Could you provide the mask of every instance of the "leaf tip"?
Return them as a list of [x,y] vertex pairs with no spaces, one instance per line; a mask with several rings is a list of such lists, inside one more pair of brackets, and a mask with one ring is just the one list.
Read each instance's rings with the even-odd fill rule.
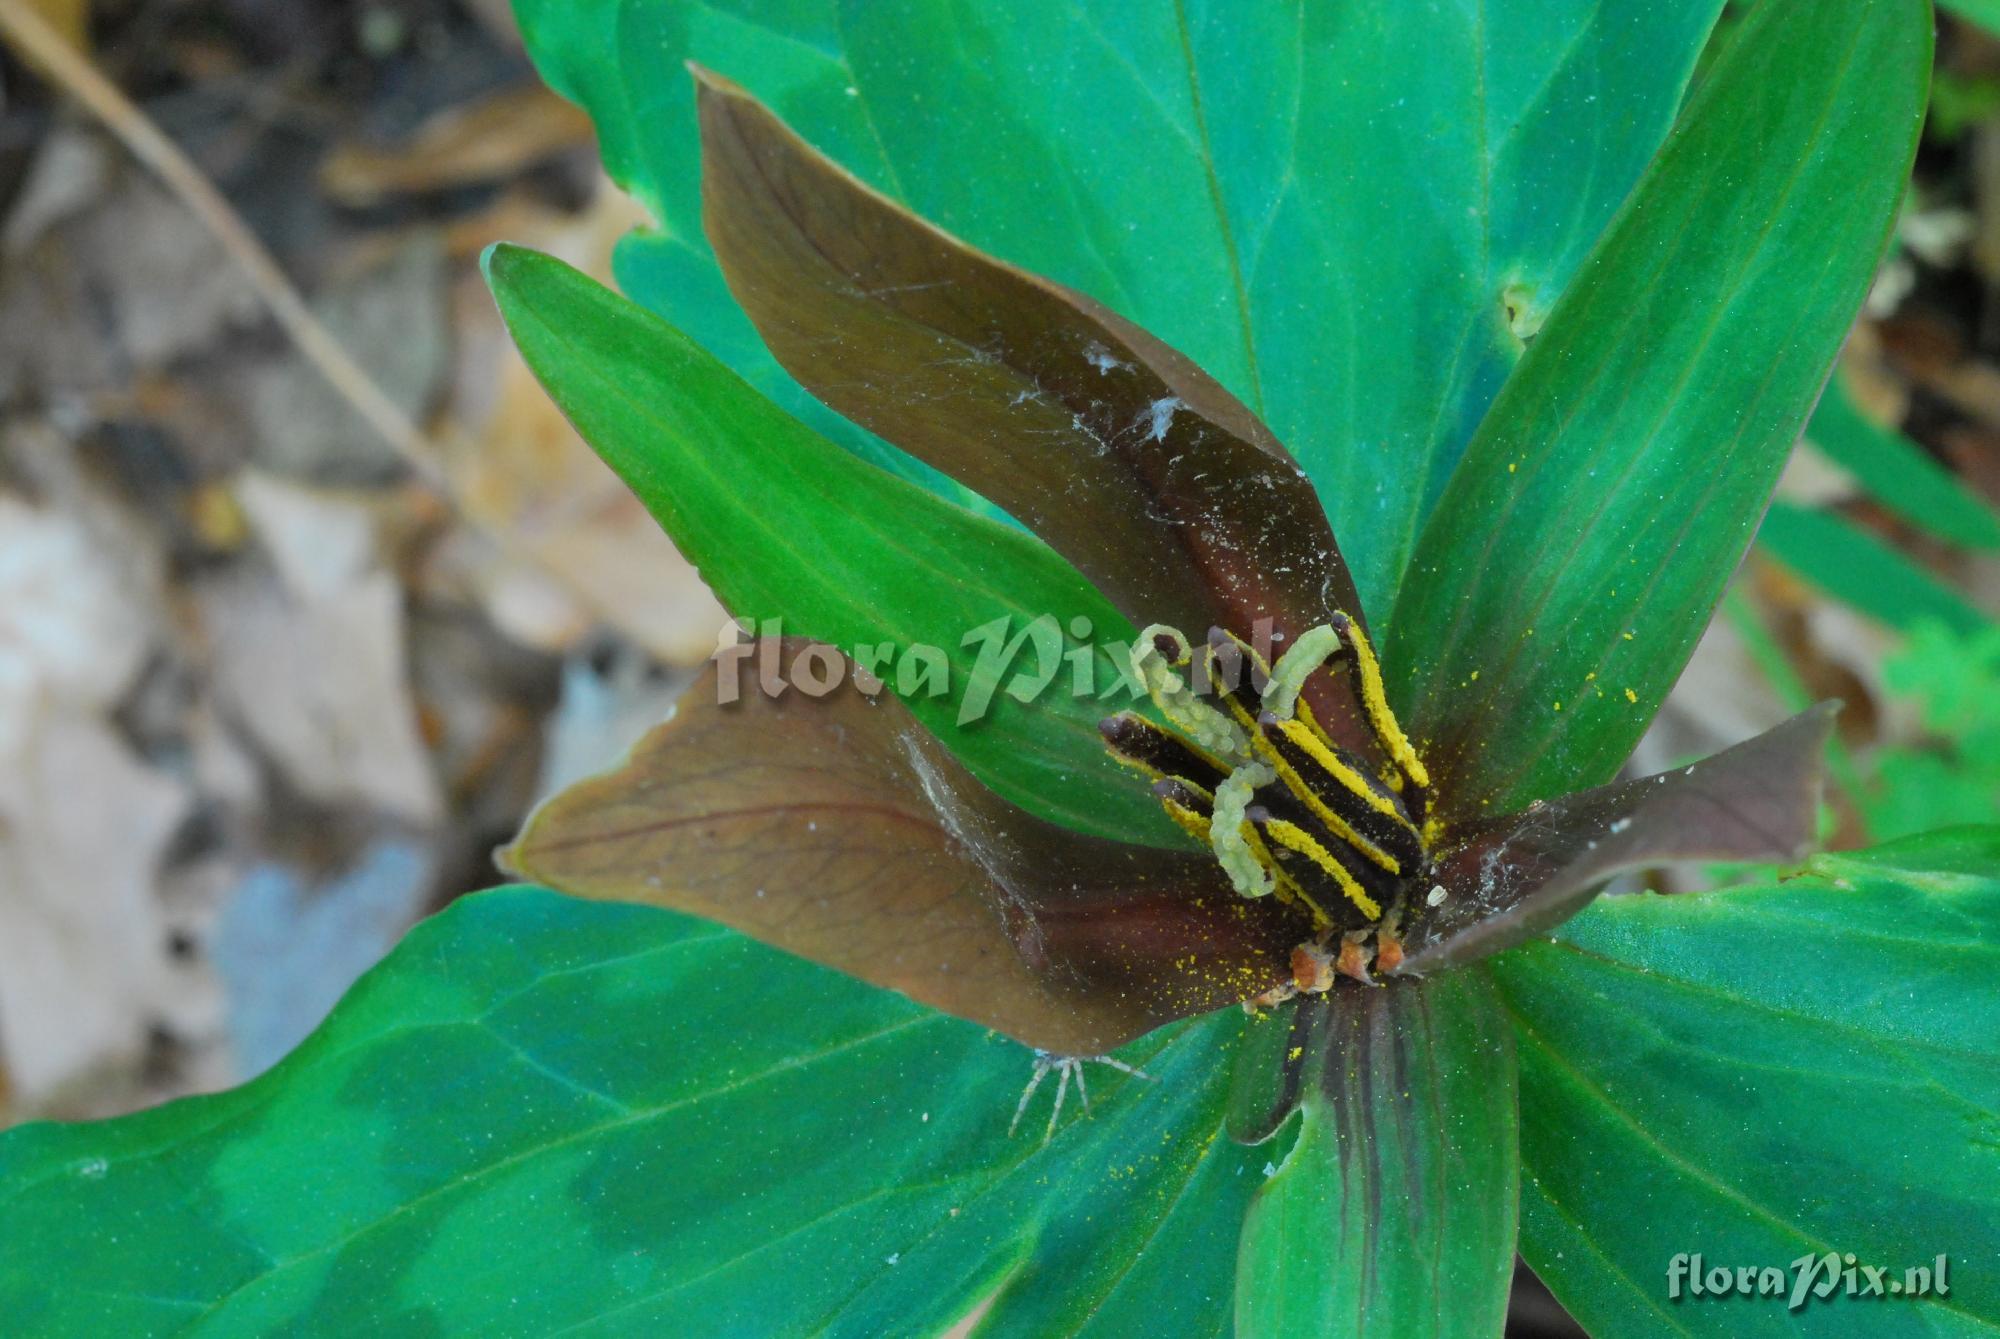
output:
[[534,881],[536,877],[532,872],[524,849],[528,840],[528,828],[524,830],[512,840],[494,848],[490,856],[497,871],[513,878]]
[[490,284],[496,283],[518,263],[518,256],[527,250],[517,244],[502,241],[489,244],[481,253],[479,263],[482,272]]
[[718,100],[756,105],[753,95],[739,83],[691,58],[683,64],[695,82],[698,101],[705,103]]

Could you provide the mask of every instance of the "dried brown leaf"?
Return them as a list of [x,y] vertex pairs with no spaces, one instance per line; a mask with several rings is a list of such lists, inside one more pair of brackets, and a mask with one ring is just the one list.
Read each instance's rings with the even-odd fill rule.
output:
[[395,195],[434,191],[512,177],[557,153],[591,142],[592,126],[582,110],[539,84],[504,89],[472,102],[451,107],[426,121],[407,142],[388,150],[352,140],[335,148],[320,170],[320,183],[331,198],[343,204],[367,207]]

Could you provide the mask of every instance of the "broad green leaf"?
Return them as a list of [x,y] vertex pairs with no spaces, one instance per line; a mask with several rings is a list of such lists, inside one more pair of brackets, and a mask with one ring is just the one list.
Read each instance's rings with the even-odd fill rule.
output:
[[[1128,701],[1077,692],[1067,663],[1030,702],[993,690],[1002,643],[968,636],[1001,618],[1011,639],[1038,618],[1087,619],[1098,647],[1092,681],[1108,690],[1118,679],[1106,647],[1136,636],[1129,624],[1065,562],[1037,540],[932,496],[841,451],[782,412],[671,327],[552,258],[505,246],[489,254],[487,272],[511,332],[533,370],[577,428],[637,494],[732,612],[744,620],[784,619],[784,632],[830,642],[870,664],[856,649],[893,643],[898,660],[916,646],[935,647],[950,663],[950,692],[930,697],[927,680],[884,672],[924,723],[989,786],[1023,807],[1071,827],[1108,836],[1174,845],[1179,839],[1148,792],[1106,756],[1095,723]],[[961,705],[983,674],[987,707],[979,719],[960,725]],[[1040,652],[1026,644],[1021,660],[1004,665],[1006,682],[1034,669]]]
[[1774,500],[1759,532],[1760,550],[1835,598],[1904,632],[1927,620],[1939,621],[1960,635],[1971,635],[1990,624],[1990,620],[1956,591],[1901,552],[1836,513]]
[[1072,1085],[1053,1141],[1041,1143],[1057,1079],[1041,1084],[1016,1136],[1007,1131],[1034,1057],[1020,1046],[699,921],[517,889],[472,897],[414,931],[297,1053],[246,1087],[99,1124],[26,1126],[0,1135],[0,1313],[8,1333],[52,1337],[463,1335],[876,1335],[938,1333],[991,1297],[982,1335],[1227,1335],[1236,1232],[1270,1152],[1217,1137],[1237,1010],[1160,1032],[1124,1053],[1151,1081],[1093,1064],[1087,1116]]
[[1994,753],[1945,748],[1884,749],[1873,758],[1875,784],[1863,792],[1860,806],[1868,833],[1887,839],[1922,833],[1942,826],[1990,822],[2000,813],[2000,765]]
[[[1871,1336],[2000,1335],[2000,1216],[2000,1058],[2000,828],[1930,834],[1861,854],[1816,857],[1802,874],[1775,885],[1670,897],[1605,897],[1547,942],[1521,948],[1495,964],[1502,997],[1515,1022],[1521,1069],[1523,1161],[1522,1252],[1592,1335]],[[1700,1253],[1709,1266],[1777,1266],[1831,1250],[1891,1274],[1950,1256],[1949,1297],[1816,1299],[1795,1314],[1783,1298],[1669,1298],[1667,1267],[1677,1253]]]
[[1811,410],[1888,237],[1922,117],[1932,34],[1924,0],[1773,0],[1752,10],[1703,81],[1676,131],[1563,298],[1486,418],[1425,531],[1402,588],[1383,659],[1401,679],[1392,695],[1440,787],[1463,812],[1502,811],[1609,778],[1629,754],[1684,665],[1752,535],[1785,457]]
[[1326,1014],[1314,1063],[1308,1066],[1296,1143],[1249,1207],[1240,1248],[1236,1301],[1237,1335],[1470,1339],[1501,1334],[1513,1269],[1519,1163],[1514,1062],[1505,1018],[1483,973],[1467,972],[1365,992],[1344,990],[1330,1008],[1325,999],[1300,1004]]
[[700,231],[692,83],[681,64],[691,58],[745,85],[834,160],[974,246],[1087,293],[1188,355],[1261,415],[1318,484],[1370,610],[1383,614],[1416,527],[1514,359],[1667,130],[1719,0],[1501,0],[1441,7],[1394,0],[1097,0],[978,5],[956,0],[798,0],[749,6],[730,0],[516,0],[529,47],[546,79],[592,111],[611,170],[660,220],[659,232],[630,239],[617,257],[620,283],[749,377],[799,405],[724,290]]
[[1870,419],[1852,400],[1840,375],[1833,376],[1807,428],[1808,439],[1833,461],[1853,475],[1867,493],[1906,522],[1948,542],[1984,549],[2000,548],[2000,515],[1914,442],[1898,432]]

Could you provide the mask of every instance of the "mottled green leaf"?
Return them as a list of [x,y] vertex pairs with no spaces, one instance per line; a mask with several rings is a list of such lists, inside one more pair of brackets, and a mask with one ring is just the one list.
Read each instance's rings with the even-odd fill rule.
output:
[[1932,28],[1925,0],[1773,0],[1752,10],[1695,93],[1685,117],[1536,339],[1479,430],[1423,536],[1400,595],[1383,660],[1401,678],[1392,694],[1440,786],[1462,809],[1502,811],[1609,778],[1629,754],[1691,653],[1754,530],[1785,457],[1811,410],[1888,237],[1923,113]]
[[518,0],[524,31],[542,74],[593,113],[612,172],[655,213],[660,232],[628,241],[617,258],[620,283],[796,411],[803,407],[729,300],[700,232],[692,84],[681,65],[691,58],[751,87],[822,151],[972,245],[1091,295],[1193,358],[1266,420],[1318,483],[1370,610],[1384,613],[1416,526],[1515,357],[1666,132],[1719,0],[1499,0],[1441,7],[1396,0],[1086,0],[1082,3],[967,4],[961,0]]
[[[1074,693],[1070,665],[1046,665],[1051,681],[1029,702],[992,689],[997,670],[979,665],[1000,643],[967,636],[1000,618],[1010,639],[1038,618],[1054,618],[1059,637],[1085,618],[1098,646],[1092,682],[1108,690],[1119,678],[1106,648],[1136,636],[1130,625],[1065,562],[1037,540],[957,507],[859,461],[790,418],[671,327],[551,258],[505,246],[489,254],[487,272],[513,337],[555,401],[647,506],[731,611],[745,620],[785,619],[783,631],[832,643],[849,652],[893,642],[898,659],[913,646],[934,646],[950,661],[950,692],[931,697],[927,679],[885,673],[928,727],[988,785],[1023,807],[1072,827],[1116,837],[1174,845],[1179,839],[1149,794],[1106,756],[1095,723],[1128,701]],[[966,694],[983,672],[989,706],[976,721],[958,724]],[[1032,644],[1004,668],[1007,678],[1036,669],[1039,653]]]
[[1946,541],[1983,549],[2000,548],[2000,515],[1915,442],[1868,417],[1849,396],[1842,376],[1833,376],[1807,428],[1807,438],[1833,461],[1851,474],[1870,496],[1908,523]]
[[1228,1048],[1242,1021],[1235,1010],[1158,1033],[1124,1053],[1151,1081],[1091,1065],[1089,1116],[1071,1086],[1054,1140],[1041,1144],[1057,1079],[1043,1082],[1017,1136],[1007,1134],[1033,1055],[1011,1042],[703,923],[660,912],[509,890],[473,897],[417,929],[298,1052],[251,1085],[102,1124],[24,1126],[0,1136],[0,1329],[35,1337],[525,1335],[878,1335],[937,1333],[995,1294],[983,1335],[1227,1335],[1237,1227],[1269,1153],[1218,1138]]
[[1971,635],[1990,624],[1990,620],[1950,586],[1889,544],[1834,512],[1774,500],[1759,532],[1760,550],[1838,600],[1905,632],[1928,620],[1940,622],[1959,635]]
[[1316,1015],[1304,1069],[1300,1124],[1295,1143],[1251,1205],[1243,1230],[1236,1299],[1238,1335],[1468,1339],[1500,1335],[1512,1275],[1519,1171],[1514,1061],[1507,1023],[1483,974],[1468,972],[1370,990],[1349,987],[1289,1007]]
[[[2000,1216],[2000,1056],[2000,828],[1926,835],[1857,855],[1822,856],[1782,884],[1688,895],[1605,897],[1562,929],[1558,942],[1528,946],[1495,961],[1502,997],[1515,1022],[1521,1066],[1523,1162],[1522,1249],[1538,1273],[1595,1336],[1986,1335],[2000,1334]],[[1700,1253],[1710,1267],[1778,1266],[1831,1250],[1902,1279],[1904,1269],[1951,1257],[1950,1296],[1938,1299],[1827,1297],[1793,1313],[1784,1299],[1668,1297],[1668,1264],[1677,1253]]]

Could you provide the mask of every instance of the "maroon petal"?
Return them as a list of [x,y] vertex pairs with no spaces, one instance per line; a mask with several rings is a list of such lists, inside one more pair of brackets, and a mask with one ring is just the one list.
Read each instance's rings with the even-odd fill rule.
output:
[[754,693],[719,705],[718,670],[712,666],[620,769],[563,791],[540,809],[501,859],[513,871],[569,894],[657,905],[714,919],[767,942],[1051,1051],[1099,1054],[1164,1023],[1254,997],[1285,978],[1300,928],[1287,908],[1237,897],[1208,854],[1140,847],[1084,836],[1027,815],[980,786],[890,693],[871,700],[846,686],[815,699],[794,688],[776,700]]
[[804,142],[742,88],[698,69],[705,227],[733,292],[781,363],[825,403],[997,503],[1076,565],[1137,626],[1168,623],[1197,643],[1216,625],[1249,637],[1266,617],[1280,636],[1297,636],[1338,608],[1361,618],[1358,598],[1315,492],[1292,458],[1251,412],[1189,360],[1089,298],[979,253],[869,189]]
[[1438,861],[1437,882],[1444,900],[1425,914],[1407,940],[1399,974],[1424,974],[1487,957],[1549,930],[1584,907],[1608,879],[1623,871],[1667,862],[1697,860],[1797,860],[1812,841],[1821,791],[1823,751],[1840,705],[1828,701],[1761,735],[1689,767],[1573,794],[1485,824]]

